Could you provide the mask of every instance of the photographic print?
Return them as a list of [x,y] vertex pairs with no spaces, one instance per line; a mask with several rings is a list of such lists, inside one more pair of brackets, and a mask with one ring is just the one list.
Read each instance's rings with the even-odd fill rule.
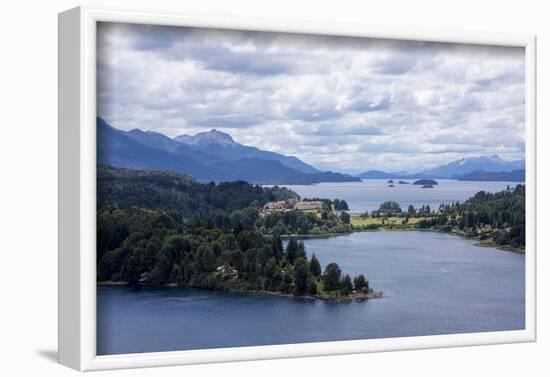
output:
[[365,38],[101,22],[97,23],[97,355],[105,355],[505,331],[525,329],[525,167],[525,48]]

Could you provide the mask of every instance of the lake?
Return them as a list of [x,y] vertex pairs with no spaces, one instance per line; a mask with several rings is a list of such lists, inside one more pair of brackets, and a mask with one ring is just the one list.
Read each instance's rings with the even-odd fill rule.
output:
[[147,352],[324,341],[365,339],[525,329],[525,255],[488,248],[476,247],[472,241],[444,233],[414,231],[381,231],[357,233],[325,239],[304,239],[309,256],[314,251],[323,267],[330,262],[338,262],[344,273],[365,275],[374,289],[384,291],[385,297],[361,302],[334,303],[317,300],[276,297],[250,293],[229,293],[177,288],[149,288],[133,289],[126,286],[97,286],[97,351],[99,355]]
[[[432,208],[437,208],[441,203],[462,202],[480,191],[493,192],[504,191],[508,186],[515,187],[518,182],[487,182],[444,180],[437,179],[439,184],[430,189],[419,185],[405,184],[398,184],[398,180],[394,180],[394,187],[388,187],[387,180],[364,180],[360,182],[328,182],[311,185],[282,185],[296,192],[303,198],[326,198],[333,199],[337,198],[346,200],[352,213],[361,213],[378,209],[381,203],[391,200],[398,202],[404,210],[411,204],[417,208],[428,203]],[[411,183],[415,180],[402,180]]]

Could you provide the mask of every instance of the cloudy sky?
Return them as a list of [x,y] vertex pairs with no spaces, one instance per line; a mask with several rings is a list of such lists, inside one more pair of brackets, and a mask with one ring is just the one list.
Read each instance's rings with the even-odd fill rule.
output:
[[157,131],[172,137],[216,129],[229,133],[239,143],[298,157],[318,168],[354,173],[375,169],[395,171],[424,169],[462,157],[497,154],[506,159],[524,159],[525,102],[524,49],[333,37],[103,23],[98,28],[98,114],[115,127],[126,130],[137,128]]

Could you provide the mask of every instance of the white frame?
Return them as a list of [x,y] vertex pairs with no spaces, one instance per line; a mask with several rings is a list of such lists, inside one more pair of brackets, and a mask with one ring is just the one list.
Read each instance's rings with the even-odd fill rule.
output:
[[[535,138],[536,128],[536,37],[525,36],[431,30],[384,28],[353,24],[324,23],[320,25],[313,21],[260,18],[253,19],[222,15],[180,15],[78,7],[59,14],[59,363],[81,371],[125,368],[298,357],[459,346],[536,341],[536,249],[535,240],[536,222]],[[526,56],[526,182],[527,186],[526,209],[526,330],[496,332],[312,343],[133,354],[106,356],[96,356],[96,240],[96,22],[117,22],[164,25],[332,35],[408,40],[524,47]]]

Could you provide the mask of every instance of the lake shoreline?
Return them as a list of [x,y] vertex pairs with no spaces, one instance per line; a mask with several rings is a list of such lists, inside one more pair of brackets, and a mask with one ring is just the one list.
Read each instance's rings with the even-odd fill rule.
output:
[[[351,294],[347,296],[314,295],[307,295],[297,296],[291,293],[261,290],[239,290],[235,289],[227,290],[215,290],[197,287],[189,287],[189,288],[206,291],[232,293],[246,293],[264,295],[276,297],[281,297],[297,299],[318,300],[335,302],[354,301],[362,301],[370,299],[380,298],[384,297],[383,291],[371,291],[367,293],[357,292]],[[100,282],[96,282],[96,286],[129,286],[131,283],[120,281],[104,281]],[[157,287],[160,288],[184,288],[177,285],[177,283],[168,283]],[[140,283],[136,286],[143,287],[153,287],[153,285],[145,283]]]
[[303,235],[299,234],[281,235],[281,238],[285,240],[292,239],[306,240],[307,239],[320,239],[344,236],[348,236],[354,233],[396,232],[433,232],[454,235],[463,239],[474,241],[475,246],[483,248],[492,248],[504,251],[520,254],[525,254],[525,249],[514,248],[508,245],[502,245],[492,242],[484,242],[477,237],[470,237],[464,234],[452,231],[446,231],[435,229],[417,229],[408,227],[410,228],[388,228],[366,229],[357,229],[347,233],[342,233],[310,234],[305,234]]
[[[493,249],[481,250],[459,238],[427,231],[395,233],[388,232],[358,233],[344,237],[304,241],[309,255],[314,251],[322,266],[331,261],[337,261],[343,272],[353,275],[364,273],[373,289],[383,291],[383,299],[359,301],[343,300],[339,302],[325,300],[287,296],[248,291],[237,293],[192,289],[116,286],[98,287],[98,350],[104,354],[242,346],[242,334],[247,334],[247,347],[266,344],[283,344],[432,335],[436,334],[499,331],[509,331],[524,328],[525,260],[523,255],[502,252]],[[148,326],[143,325],[144,319],[148,319]]]
[[236,290],[228,292],[252,293],[265,295],[277,297],[283,297],[296,299],[300,299],[319,300],[336,302],[351,301],[360,301],[377,298],[383,298],[383,291],[374,291],[367,293],[362,293],[358,292],[350,294],[351,295],[341,297],[325,295],[309,295],[297,296],[293,294],[289,293],[278,292],[261,290]]
[[464,237],[464,238],[472,240],[479,241],[474,243],[475,246],[483,248],[492,248],[497,249],[503,251],[515,253],[523,255],[525,255],[525,249],[520,249],[514,248],[510,246],[503,246],[492,242],[488,243],[484,243],[481,241],[475,238],[469,238],[465,236]]

